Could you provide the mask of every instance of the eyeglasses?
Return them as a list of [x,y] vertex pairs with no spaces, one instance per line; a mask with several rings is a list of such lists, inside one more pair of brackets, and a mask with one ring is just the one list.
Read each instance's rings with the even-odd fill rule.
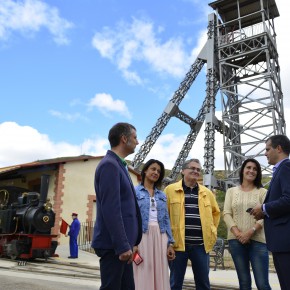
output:
[[155,211],[155,202],[154,198],[151,198],[151,210],[154,211]]
[[201,172],[201,168],[191,167],[187,167],[184,169],[189,169],[193,171]]

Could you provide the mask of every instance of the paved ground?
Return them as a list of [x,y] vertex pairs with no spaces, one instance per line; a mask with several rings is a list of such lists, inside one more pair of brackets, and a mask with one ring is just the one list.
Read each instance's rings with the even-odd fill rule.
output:
[[[90,267],[99,267],[99,262],[98,257],[94,254],[85,251],[79,250],[79,259],[68,259],[69,254],[69,250],[68,246],[58,246],[56,253],[60,256],[52,259],[58,262],[70,263],[82,266],[82,265]],[[218,269],[214,272],[211,268],[210,275],[210,280],[212,285],[226,286],[230,289],[238,289],[238,283],[237,276],[235,270],[226,270]],[[276,273],[269,273],[269,278],[272,290],[280,290],[278,279]],[[192,272],[190,267],[188,267],[186,273],[185,279],[192,280],[193,278]],[[252,289],[256,289],[254,284]]]

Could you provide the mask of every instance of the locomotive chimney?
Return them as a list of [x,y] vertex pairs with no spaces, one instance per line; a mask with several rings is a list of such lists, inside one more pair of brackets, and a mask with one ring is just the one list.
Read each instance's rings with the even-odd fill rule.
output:
[[43,205],[46,201],[47,199],[48,191],[49,181],[50,175],[47,175],[45,174],[41,176],[41,181],[40,196],[39,205]]

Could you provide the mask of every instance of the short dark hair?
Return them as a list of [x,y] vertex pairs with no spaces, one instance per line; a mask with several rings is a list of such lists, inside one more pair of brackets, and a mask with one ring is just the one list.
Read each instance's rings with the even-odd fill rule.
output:
[[284,153],[288,155],[290,154],[290,141],[288,137],[284,135],[274,135],[270,137],[266,140],[266,142],[271,141],[271,144],[272,148],[277,148],[278,145],[280,145]]
[[110,143],[111,148],[118,146],[120,143],[121,138],[122,136],[126,136],[128,139],[132,133],[132,130],[136,130],[136,128],[132,125],[128,123],[123,123],[121,122],[116,124],[110,129],[108,136],[108,139]]
[[263,187],[262,182],[262,175],[260,163],[255,159],[251,158],[249,158],[244,161],[241,167],[240,172],[239,179],[240,177],[240,184],[244,183],[243,182],[243,173],[245,166],[246,168],[247,163],[251,162],[255,163],[255,164],[257,168],[257,175],[254,181],[254,185],[258,188],[259,188]]
[[159,178],[154,184],[155,187],[159,188],[161,187],[163,178],[164,178],[165,172],[164,164],[160,161],[155,159],[149,159],[144,165],[141,172],[141,184],[144,185],[145,176],[145,172],[149,167],[151,164],[156,163],[160,166],[160,174]]

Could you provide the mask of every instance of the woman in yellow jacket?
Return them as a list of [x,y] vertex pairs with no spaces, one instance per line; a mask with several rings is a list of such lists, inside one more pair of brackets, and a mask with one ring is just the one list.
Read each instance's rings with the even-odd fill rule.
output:
[[209,253],[212,249],[217,239],[217,229],[220,218],[220,211],[214,195],[209,189],[202,185],[197,183],[201,173],[201,165],[199,159],[189,159],[183,164],[181,173],[183,178],[178,182],[168,185],[164,190],[167,196],[167,201],[173,237],[175,241],[174,247],[176,258],[170,264],[170,282],[171,290],[182,290],[183,281],[188,261],[190,259],[194,276],[195,284],[197,290],[210,290],[209,273]]

